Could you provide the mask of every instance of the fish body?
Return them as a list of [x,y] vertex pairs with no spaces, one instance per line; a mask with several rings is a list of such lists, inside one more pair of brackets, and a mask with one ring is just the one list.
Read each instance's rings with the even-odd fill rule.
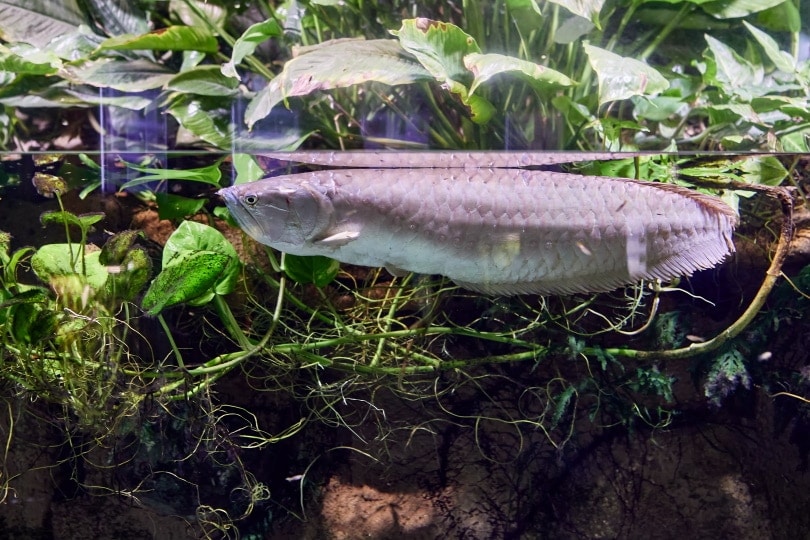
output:
[[644,279],[669,279],[717,265],[734,249],[731,237],[737,219],[734,211],[719,199],[676,186],[621,179],[522,169],[424,169],[336,169],[268,178],[219,190],[231,213],[249,236],[278,250],[297,255],[324,255],[345,263],[446,276],[464,288],[488,294],[561,294],[606,291]]

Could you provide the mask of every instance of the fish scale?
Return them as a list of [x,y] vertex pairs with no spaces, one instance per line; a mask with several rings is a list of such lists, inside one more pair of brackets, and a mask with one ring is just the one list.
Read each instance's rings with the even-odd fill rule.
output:
[[261,243],[295,255],[325,255],[345,263],[446,276],[465,288],[489,294],[559,294],[606,291],[644,279],[669,279],[714,266],[733,251],[732,234],[737,220],[735,212],[719,199],[676,186],[631,180],[522,169],[422,169],[335,169],[268,178],[219,190],[229,209],[245,232]]

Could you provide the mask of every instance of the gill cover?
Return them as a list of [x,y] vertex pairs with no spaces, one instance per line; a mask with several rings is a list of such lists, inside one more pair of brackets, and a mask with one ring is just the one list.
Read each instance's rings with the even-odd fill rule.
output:
[[333,210],[331,201],[327,194],[322,192],[308,182],[294,183],[281,182],[256,192],[245,191],[242,195],[241,202],[250,212],[261,229],[264,241],[273,247],[300,246],[330,227]]

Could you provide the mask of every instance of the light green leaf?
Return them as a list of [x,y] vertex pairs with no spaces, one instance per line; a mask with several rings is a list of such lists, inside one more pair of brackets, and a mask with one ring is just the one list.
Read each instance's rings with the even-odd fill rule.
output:
[[423,18],[403,20],[400,30],[391,32],[397,36],[403,49],[415,56],[437,81],[444,83],[450,81],[467,82],[472,76],[464,64],[464,57],[473,53],[482,53],[473,37],[464,32],[458,27],[452,24]]
[[204,106],[200,100],[188,95],[184,95],[173,101],[167,110],[178,122],[182,127],[201,139],[221,149],[229,149],[232,143],[230,110],[211,110]]
[[43,282],[48,283],[55,277],[82,274],[87,278],[87,282],[94,291],[101,290],[105,285],[108,275],[106,267],[99,262],[100,251],[85,253],[83,260],[79,257],[80,249],[79,244],[46,244],[38,249],[31,259],[31,266],[35,273]]
[[107,58],[101,58],[96,60],[88,60],[75,65],[66,65],[63,71],[68,79],[75,83],[86,84],[97,87],[108,87],[127,92],[137,92],[162,87],[176,75],[165,67],[145,59],[139,59],[126,61]]
[[250,102],[245,115],[247,124],[250,128],[258,121],[267,116],[276,105],[288,97],[307,95],[317,91],[350,86],[370,81],[375,81],[390,85],[407,84],[431,78],[428,72],[403,51],[395,40],[342,40],[329,42],[299,50],[299,55],[286,63],[281,73]]
[[221,71],[226,77],[239,78],[235,68],[246,56],[252,54],[257,46],[268,39],[278,36],[282,34],[282,30],[275,19],[268,19],[268,20],[251,25],[236,41],[233,47],[232,57],[230,61],[222,65]]
[[670,87],[668,81],[656,70],[643,62],[630,58],[623,57],[609,51],[585,43],[584,48],[591,66],[597,75],[599,88],[599,106],[607,102],[625,99],[638,95],[647,95],[659,93]]
[[189,69],[173,77],[167,84],[166,89],[186,93],[201,95],[226,97],[236,94],[236,89],[239,81],[223,75],[217,66],[208,65],[204,65]]
[[764,71],[761,66],[755,66],[739,55],[733,49],[706,33],[705,37],[716,66],[716,82],[726,92],[730,94],[737,94],[749,100],[751,91],[763,83]]
[[218,41],[208,32],[204,29],[185,26],[171,26],[144,34],[138,35],[127,34],[113,37],[103,41],[100,46],[100,50],[195,50],[210,53],[218,52]]
[[777,69],[787,73],[793,73],[796,69],[796,64],[794,59],[789,53],[780,50],[776,41],[766,33],[745,21],[742,22],[758,42],[768,57]]
[[736,163],[737,167],[741,170],[744,181],[772,186],[780,185],[781,183],[789,174],[779,159],[773,156],[767,156],[765,157],[752,157],[746,158]]
[[573,14],[589,20],[599,28],[599,14],[604,4],[605,0],[549,0],[549,1],[565,8]]
[[534,87],[544,91],[552,87],[572,86],[574,82],[566,76],[552,69],[534,63],[509,56],[498,54],[486,54],[472,53],[464,57],[464,66],[473,73],[474,79],[469,89],[469,93],[473,94],[479,85],[500,74],[514,74],[520,76]]
[[96,50],[104,38],[96,34],[86,25],[81,25],[76,30],[53,39],[48,45],[46,49],[64,60],[73,61],[79,60],[90,55]]
[[259,179],[266,175],[265,171],[261,168],[253,155],[242,153],[235,153],[232,158],[236,174],[235,184],[241,184],[251,182]]
[[58,57],[53,53],[41,51],[35,47],[22,43],[11,48],[0,45],[0,71],[6,71],[19,74],[48,75],[56,73],[62,63]]
[[86,22],[85,18],[76,0],[61,0],[57,2],[50,0],[0,0],[0,38],[9,42],[21,41],[29,43],[43,49],[52,39],[74,31],[80,25]]
[[719,19],[725,19],[745,17],[753,13],[760,12],[778,5],[787,0],[716,0],[709,2],[699,2],[702,9]]
[[452,93],[457,95],[469,109],[473,120],[478,123],[486,123],[495,112],[494,107],[485,99],[470,92],[469,86],[472,82],[472,74],[464,64],[464,58],[471,54],[480,54],[480,50],[474,38],[453,24],[422,18],[404,20],[400,29],[391,33],[398,36],[403,49],[414,55],[433,77]]

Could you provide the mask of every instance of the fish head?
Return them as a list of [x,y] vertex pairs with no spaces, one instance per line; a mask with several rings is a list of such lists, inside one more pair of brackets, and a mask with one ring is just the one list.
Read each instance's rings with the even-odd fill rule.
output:
[[232,216],[246,233],[260,243],[291,253],[296,253],[308,242],[330,227],[333,211],[331,200],[319,186],[304,182],[291,181],[278,177],[233,186],[221,189],[218,193],[224,200]]

